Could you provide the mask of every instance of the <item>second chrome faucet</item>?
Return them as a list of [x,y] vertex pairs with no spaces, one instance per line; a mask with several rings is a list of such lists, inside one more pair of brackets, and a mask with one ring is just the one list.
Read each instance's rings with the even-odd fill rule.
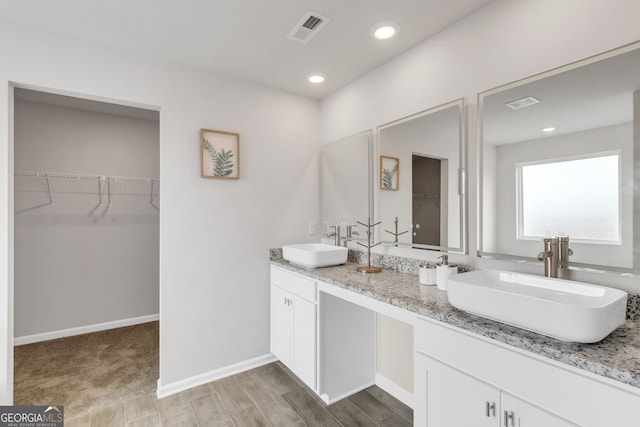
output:
[[569,277],[569,256],[573,255],[573,251],[569,247],[569,236],[559,236],[561,237],[543,238],[544,250],[538,254],[538,261],[544,261],[544,273],[546,277],[568,279]]

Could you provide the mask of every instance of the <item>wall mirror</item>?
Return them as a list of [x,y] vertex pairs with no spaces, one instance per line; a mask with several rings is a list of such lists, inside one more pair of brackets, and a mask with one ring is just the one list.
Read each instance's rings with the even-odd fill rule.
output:
[[633,224],[640,213],[638,190],[633,183],[640,175],[640,42],[604,54],[479,94],[480,128],[479,170],[480,192],[480,256],[534,260],[543,247],[541,238],[568,235],[573,254],[569,259],[571,268],[592,268],[598,270],[640,272],[639,245],[640,223]]
[[[378,158],[375,162],[377,178],[377,202],[378,214],[375,221],[382,221],[379,232],[380,240],[388,244],[419,249],[458,252],[465,253],[465,232],[464,157],[465,149],[464,134],[464,100],[457,100],[446,104],[388,124],[378,127]],[[397,217],[398,223],[398,232],[408,231],[396,237],[395,222]]]
[[372,133],[368,130],[321,146],[320,150],[321,168],[321,210],[322,232],[323,238],[331,231],[330,226],[342,226],[342,236],[346,237],[345,225],[354,225],[358,221],[366,223],[370,215],[372,202],[371,193],[370,164],[372,141]]

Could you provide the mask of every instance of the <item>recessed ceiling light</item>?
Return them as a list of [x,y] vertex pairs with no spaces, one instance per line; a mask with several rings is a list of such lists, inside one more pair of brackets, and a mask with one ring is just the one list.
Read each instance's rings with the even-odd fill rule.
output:
[[312,83],[317,84],[323,83],[326,80],[327,76],[321,73],[311,73],[306,76],[308,81]]
[[548,133],[553,132],[557,129],[554,127],[545,127],[547,128],[543,128],[542,131]]
[[395,36],[399,30],[399,25],[393,22],[382,22],[373,26],[371,30],[371,35],[377,39],[384,40],[389,39]]

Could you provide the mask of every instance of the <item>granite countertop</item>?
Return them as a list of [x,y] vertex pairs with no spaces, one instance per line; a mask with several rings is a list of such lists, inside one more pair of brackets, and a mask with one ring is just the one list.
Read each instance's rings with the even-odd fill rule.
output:
[[417,276],[384,269],[381,273],[367,275],[357,272],[355,263],[317,269],[308,269],[292,265],[288,261],[272,257],[271,264],[366,296],[410,311],[418,314],[548,358],[605,377],[636,387],[640,387],[640,324],[631,320],[627,321],[601,342],[593,344],[568,343],[504,324],[466,313],[453,307],[448,301],[447,292],[438,290],[436,286],[422,286],[418,284]]

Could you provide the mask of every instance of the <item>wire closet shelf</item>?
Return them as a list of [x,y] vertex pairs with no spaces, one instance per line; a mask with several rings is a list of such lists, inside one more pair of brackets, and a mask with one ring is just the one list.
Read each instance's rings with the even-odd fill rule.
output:
[[97,206],[110,206],[114,196],[124,196],[147,197],[149,205],[158,211],[157,199],[159,192],[159,180],[154,178],[138,177],[91,175],[50,173],[45,172],[18,171],[14,172],[15,180],[15,192],[44,192],[48,198],[48,202],[35,207],[42,207],[54,204],[54,197],[55,193],[97,195]]

